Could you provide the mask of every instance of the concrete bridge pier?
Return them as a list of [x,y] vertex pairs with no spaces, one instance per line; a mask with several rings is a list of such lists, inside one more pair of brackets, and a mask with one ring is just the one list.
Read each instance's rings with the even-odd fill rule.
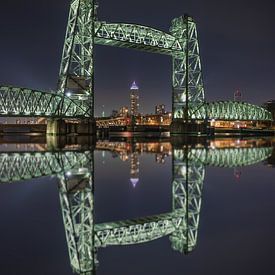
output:
[[65,120],[61,119],[48,119],[47,122],[47,129],[46,133],[50,135],[58,135],[67,134],[66,124]]
[[170,126],[170,134],[173,135],[180,135],[184,134],[189,135],[207,135],[211,134],[210,127],[210,123],[200,120],[191,120],[177,119],[173,119],[173,120]]
[[46,133],[49,135],[67,135],[71,134],[82,135],[95,135],[96,133],[96,123],[94,119],[85,119],[68,121],[61,119],[49,119],[47,122],[47,129]]

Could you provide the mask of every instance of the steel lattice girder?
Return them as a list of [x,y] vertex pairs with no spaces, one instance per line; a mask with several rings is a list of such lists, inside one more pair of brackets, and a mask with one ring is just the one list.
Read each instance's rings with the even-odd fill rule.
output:
[[[62,117],[67,118],[88,117],[89,115],[85,109],[76,102],[68,97],[64,97],[59,94],[52,92],[45,92],[23,88],[12,87],[4,86],[0,86],[0,116],[14,116],[43,117]],[[63,106],[61,109],[61,104],[63,101]]]
[[[216,120],[239,120],[262,121],[272,121],[272,114],[265,109],[259,106],[243,102],[227,101],[218,101],[216,102],[208,103],[204,103],[200,105],[194,106],[191,105],[189,109],[189,117],[193,119],[199,119],[204,120],[206,119],[211,120],[215,119]],[[183,109],[178,109],[174,115],[175,118],[181,118],[183,115]]]
[[[59,151],[57,152],[14,152],[0,153],[0,182],[10,182],[35,178],[43,176],[50,176],[55,175],[75,169],[79,169],[84,166],[90,161],[91,157],[90,151],[76,152],[78,151]],[[188,158],[193,161],[200,163],[206,166],[229,167],[235,167],[251,165],[263,161],[272,155],[272,147],[258,147],[256,148],[227,148],[223,149],[199,148],[190,150]],[[179,160],[183,158],[184,149],[174,150],[174,157]],[[106,150],[110,150],[109,146]]]
[[163,214],[152,216],[144,217],[136,219],[115,222],[111,222],[100,224],[95,225],[95,239],[97,247],[104,247],[112,245],[126,245],[135,244],[152,241],[153,240],[169,235],[173,232],[178,229],[181,223],[184,218],[182,213],[175,213],[171,213]]
[[[273,147],[261,147],[257,148],[232,148],[216,149],[210,148],[190,149],[188,153],[188,159],[192,161],[197,163],[201,163],[206,166],[224,167],[231,168],[235,167],[246,166],[258,163],[266,159],[272,155]],[[177,161],[182,160],[185,152],[184,149],[178,149],[174,151],[174,156]]]
[[132,48],[144,51],[152,52],[171,55],[178,54],[183,50],[181,45],[176,37],[162,31],[149,27],[135,24],[117,23],[95,22],[95,42],[96,44],[119,47]]
[[16,152],[0,153],[0,182],[13,182],[21,180],[26,180],[39,177],[46,176],[52,176],[66,172],[72,169],[79,169],[85,166],[90,161],[91,157],[90,151],[81,152],[71,151],[62,151],[60,152]]

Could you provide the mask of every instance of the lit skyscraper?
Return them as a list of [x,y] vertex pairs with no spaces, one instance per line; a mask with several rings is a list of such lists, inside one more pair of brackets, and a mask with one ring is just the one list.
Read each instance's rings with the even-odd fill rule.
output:
[[139,98],[139,88],[136,83],[135,81],[134,81],[131,86],[130,91],[131,91],[130,96],[131,105],[130,110],[132,116],[136,116],[138,115],[139,103],[138,104]]
[[138,153],[136,152],[132,152],[130,160],[131,160],[130,173],[130,181],[133,187],[135,188],[139,181],[139,162]]
[[160,115],[162,115],[166,113],[165,109],[165,105],[163,104],[159,104],[161,105],[157,105],[155,108],[155,114]]

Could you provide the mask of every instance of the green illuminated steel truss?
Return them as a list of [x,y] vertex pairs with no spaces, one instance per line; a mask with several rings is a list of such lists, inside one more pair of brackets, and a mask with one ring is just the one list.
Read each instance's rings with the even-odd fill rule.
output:
[[72,169],[59,176],[59,193],[64,225],[65,230],[70,261],[73,271],[79,274],[92,274],[95,269],[96,255],[94,241],[94,215],[93,210],[94,206],[93,181],[93,158],[91,157],[86,165],[78,169]]
[[171,55],[176,51],[179,55],[183,50],[182,46],[178,39],[170,34],[164,32],[150,27],[135,24],[117,23],[112,23],[100,22],[96,21],[95,24],[95,43],[101,45],[129,48],[155,53]]
[[[205,166],[210,165],[231,167],[254,164],[267,158],[272,154],[272,147],[260,147],[256,148],[228,148],[224,149],[204,148],[185,148],[173,149],[172,155],[173,159],[172,199],[173,199],[172,212],[129,220],[98,224],[94,224],[94,178],[93,151],[68,151],[46,152],[9,152],[0,154],[0,182],[16,181],[49,175],[56,175],[59,180],[59,194],[70,260],[74,272],[81,274],[93,274],[97,260],[97,248],[113,245],[127,245],[148,242],[169,235],[172,248],[183,253],[191,252],[195,248],[197,241],[202,192],[205,170]],[[111,143],[110,151],[114,147]]]
[[59,75],[58,92],[64,95],[70,96],[88,112],[90,117],[93,117],[94,101],[93,103],[94,93],[94,60],[93,56],[94,44],[94,23],[95,21],[94,0],[72,0],[71,2],[66,34],[63,51]]
[[[218,102],[205,103],[201,105],[195,106],[190,107],[188,111],[190,118],[194,119],[198,119],[205,120],[203,119],[214,120],[242,120],[249,121],[247,120],[256,121],[272,121],[272,114],[268,111],[262,107],[243,102],[229,101],[216,101]],[[177,118],[181,117],[181,113],[174,113],[175,117]]]
[[23,116],[34,117],[55,117],[66,118],[89,117],[89,113],[81,106],[70,98],[53,92],[45,92],[23,88],[12,87],[6,86],[0,86],[0,116],[9,117]]
[[[214,149],[216,148],[202,148],[196,149],[198,148],[189,149],[188,159],[193,162],[202,164],[205,166],[211,166],[218,167],[231,168],[252,165],[263,161],[272,155],[273,147],[256,147],[236,148],[232,148]],[[184,150],[180,149],[179,150],[175,149],[174,152],[174,156],[176,160],[181,160],[184,156]]]
[[89,151],[82,152],[72,151],[62,151],[52,152],[14,152],[0,153],[0,182],[12,182],[22,180],[26,180],[39,177],[46,176],[50,176],[63,174],[63,171],[69,171],[72,169],[77,169],[83,167],[89,163],[91,155]]
[[[203,164],[194,160],[189,160],[190,156],[190,152],[187,148],[186,150],[180,150],[182,154],[178,154],[178,150],[173,150],[173,180],[172,184],[173,204],[173,212],[184,217],[179,226],[171,235],[170,239],[174,250],[186,253],[190,252],[196,247],[199,222],[199,217],[201,205],[202,190],[205,173],[205,168]],[[177,157],[174,155],[177,153]]]
[[[86,166],[90,161],[91,156],[89,151],[85,151],[81,152],[77,151],[60,151],[52,152],[14,152],[0,153],[0,182],[12,182],[20,180],[25,180],[45,176],[58,175],[64,171],[66,172],[72,169],[79,169]],[[218,149],[204,148],[190,149],[189,156],[189,160],[209,166],[224,167],[230,168],[250,165],[257,163],[266,159],[272,155],[272,147],[255,147],[253,148],[232,148]],[[175,159],[178,160],[182,159],[184,151],[175,149],[173,154]],[[104,149],[112,151],[112,147]]]
[[195,22],[190,16],[186,15],[183,17],[175,18],[172,22],[172,26],[170,30],[173,36],[179,40],[182,50],[180,53],[173,53],[173,109],[172,107],[173,118],[182,118],[186,120],[189,119],[188,112],[188,108],[197,108],[204,103],[205,97],[202,75],[202,71],[200,58],[198,36]]
[[94,0],[70,0],[70,9],[60,69],[57,92],[40,92],[25,88],[0,87],[0,116],[23,116],[56,117],[61,118],[72,117],[79,118],[88,117],[93,118],[94,114],[94,44],[130,48],[172,56],[173,66],[172,78],[173,96],[173,119],[198,119],[203,120],[207,119],[240,120],[272,120],[271,113],[257,106],[245,103],[233,102],[223,102],[205,103],[205,95],[203,83],[197,30],[195,21],[188,15],[173,19],[169,33],[146,26],[124,23],[108,23],[97,20]]

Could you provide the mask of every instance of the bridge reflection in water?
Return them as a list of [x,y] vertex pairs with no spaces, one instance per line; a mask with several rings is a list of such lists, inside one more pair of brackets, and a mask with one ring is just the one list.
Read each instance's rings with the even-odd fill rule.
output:
[[[99,248],[115,245],[132,245],[151,241],[162,237],[169,236],[172,248],[181,253],[190,253],[195,247],[197,242],[203,185],[206,166],[214,166],[230,168],[254,164],[265,160],[274,154],[274,141],[270,140],[261,139],[257,140],[214,140],[204,145],[198,143],[191,146],[178,142],[170,143],[169,141],[160,143],[149,142],[145,143],[98,141],[96,146],[87,148],[79,146],[70,146],[61,150],[46,151],[46,147],[32,147],[32,151],[9,151],[0,153],[0,182],[5,183],[45,176],[56,176],[59,180],[59,194],[70,261],[73,271],[79,274],[94,274],[97,263],[97,252]],[[172,154],[172,206],[170,212],[152,216],[143,217],[136,219],[95,224],[94,217],[94,150],[106,150],[119,155],[123,159],[134,154],[137,158],[138,154],[145,152],[164,156]]]

